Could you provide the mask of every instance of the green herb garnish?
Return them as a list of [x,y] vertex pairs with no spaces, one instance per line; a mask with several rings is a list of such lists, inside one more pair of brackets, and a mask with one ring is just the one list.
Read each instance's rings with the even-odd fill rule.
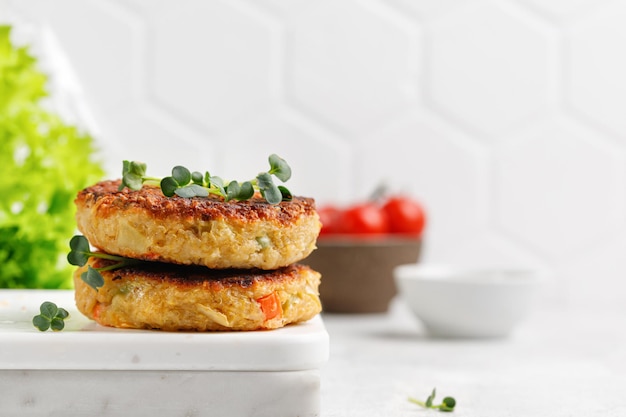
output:
[[119,187],[120,191],[127,187],[130,189],[135,190],[141,189],[144,182],[158,182],[159,178],[153,178],[145,176],[147,167],[145,163],[133,161],[127,161],[123,161],[122,181]]
[[437,409],[443,412],[453,412],[456,405],[456,400],[452,397],[444,397],[441,404],[435,405],[434,401],[436,394],[436,389],[434,388],[431,394],[427,397],[426,401],[421,401],[411,397],[408,398],[409,401],[425,408],[433,409]]
[[255,191],[259,191],[263,197],[271,204],[275,205],[283,201],[288,201],[292,199],[292,193],[285,187],[274,183],[273,176],[283,182],[289,181],[291,174],[291,169],[287,162],[275,154],[269,156],[270,169],[266,172],[261,172],[252,180],[241,182],[235,181],[225,182],[221,177],[213,176],[207,171],[203,174],[197,171],[192,172],[184,166],[175,166],[172,170],[172,175],[161,179],[153,177],[146,176],[146,164],[134,161],[123,161],[122,181],[118,189],[128,188],[135,191],[141,189],[144,183],[158,184],[165,196],[171,197],[175,195],[185,198],[200,197],[206,197],[212,194],[221,196],[227,201],[232,200],[245,201],[253,197]]
[[47,301],[40,305],[40,314],[33,317],[32,324],[41,331],[46,331],[50,329],[57,331],[63,330],[64,326],[64,320],[70,315],[65,309],[57,307],[55,303]]
[[67,257],[68,262],[72,265],[83,267],[88,262],[89,257],[117,261],[105,267],[95,268],[89,265],[87,270],[81,274],[81,279],[96,291],[104,285],[104,279],[100,272],[112,270],[136,264],[142,262],[138,260],[109,254],[100,252],[91,252],[89,243],[86,237],[79,235],[75,235],[70,241],[70,251]]

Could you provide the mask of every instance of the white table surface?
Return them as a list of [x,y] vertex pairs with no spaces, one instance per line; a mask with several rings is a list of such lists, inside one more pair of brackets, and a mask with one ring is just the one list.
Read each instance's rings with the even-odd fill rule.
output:
[[[626,307],[613,311],[546,308],[537,310],[506,339],[485,340],[430,339],[400,299],[395,300],[388,313],[363,315],[322,314],[330,339],[330,359],[322,368],[322,417],[372,416],[410,416],[443,415],[480,417],[575,416],[626,416]],[[458,401],[454,414],[441,414],[434,410],[425,410],[407,401],[409,395],[425,400],[433,387],[437,388],[437,399],[452,395]]]
[[[437,411],[423,409],[409,402],[406,397],[414,396],[424,400],[436,386],[439,400],[448,395],[457,398],[457,408],[451,416],[488,417],[531,417],[626,416],[626,306],[617,310],[587,309],[562,310],[555,308],[537,309],[509,338],[489,340],[430,339],[400,299],[396,300],[386,314],[358,315],[322,314],[323,322],[330,336],[330,359],[321,366],[321,417],[373,416],[415,416],[440,415]],[[39,338],[59,336],[51,333],[46,335],[35,332]]]

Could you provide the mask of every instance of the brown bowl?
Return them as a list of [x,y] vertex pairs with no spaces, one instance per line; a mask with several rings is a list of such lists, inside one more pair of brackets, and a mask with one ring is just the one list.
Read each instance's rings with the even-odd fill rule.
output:
[[311,255],[301,262],[310,266],[321,274],[320,297],[324,312],[337,313],[375,313],[386,312],[393,297],[398,293],[393,275],[393,268],[399,265],[418,262],[421,248],[421,240],[416,238],[370,238],[326,237],[318,239],[317,248]]

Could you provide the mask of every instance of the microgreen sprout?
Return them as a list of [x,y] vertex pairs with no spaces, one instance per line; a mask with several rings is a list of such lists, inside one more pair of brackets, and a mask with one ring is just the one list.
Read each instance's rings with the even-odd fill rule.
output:
[[47,301],[41,304],[40,309],[40,314],[33,317],[32,324],[41,331],[46,331],[50,329],[57,331],[63,330],[64,326],[64,320],[70,315],[65,309],[57,307],[55,303]]
[[413,403],[428,409],[437,409],[443,412],[453,412],[456,405],[456,400],[452,397],[444,397],[441,404],[434,405],[434,401],[436,394],[436,390],[437,389],[433,388],[432,393],[427,397],[426,401],[421,401],[413,397],[409,397],[408,400]]
[[100,272],[117,269],[135,264],[141,262],[137,260],[109,254],[100,252],[91,252],[90,245],[86,237],[79,235],[75,235],[70,241],[70,251],[67,257],[68,262],[72,265],[78,266],[82,266],[86,265],[90,257],[105,259],[115,261],[115,262],[105,267],[95,268],[88,264],[88,270],[81,274],[81,279],[96,291],[104,285],[104,279]]
[[288,201],[292,199],[292,193],[285,187],[274,183],[273,176],[284,183],[291,178],[291,169],[287,162],[275,154],[268,157],[270,167],[269,171],[260,173],[253,179],[244,182],[234,181],[227,182],[220,177],[211,175],[208,171],[204,173],[190,170],[183,166],[176,166],[172,169],[171,176],[160,179],[146,176],[146,164],[133,161],[123,161],[122,181],[119,188],[121,190],[127,187],[132,190],[140,190],[145,182],[158,183],[164,195],[170,197],[175,195],[183,198],[206,197],[211,194],[221,196],[227,201],[234,200],[243,201],[251,199],[257,190],[271,204],[275,205],[283,201]]
[[147,164],[135,161],[127,161],[123,161],[122,181],[119,187],[118,187],[120,191],[127,187],[132,190],[140,190],[145,182],[150,182],[158,184],[159,179],[157,178],[146,176]]

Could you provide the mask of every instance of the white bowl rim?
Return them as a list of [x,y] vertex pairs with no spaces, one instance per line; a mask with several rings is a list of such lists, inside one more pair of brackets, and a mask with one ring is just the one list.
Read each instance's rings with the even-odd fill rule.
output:
[[506,267],[457,267],[449,265],[425,264],[416,264],[406,264],[400,265],[394,268],[394,275],[397,280],[406,282],[411,281],[430,283],[448,283],[460,285],[475,286],[519,286],[534,285],[544,281],[547,275],[545,271],[532,268]]

